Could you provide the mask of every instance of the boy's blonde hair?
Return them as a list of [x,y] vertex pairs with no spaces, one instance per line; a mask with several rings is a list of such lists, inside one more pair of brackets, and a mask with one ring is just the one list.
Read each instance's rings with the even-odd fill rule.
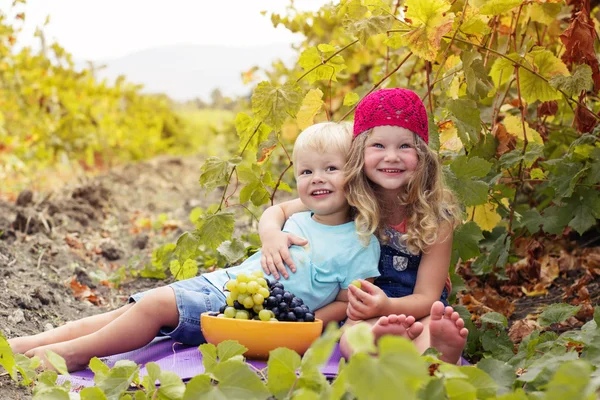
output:
[[377,192],[381,189],[367,178],[364,168],[364,157],[366,142],[373,129],[370,129],[354,138],[346,166],[346,179],[345,184],[346,196],[350,205],[356,208],[355,222],[360,236],[367,236],[374,233],[383,241],[387,241],[384,232],[386,216],[391,214],[393,207],[400,205],[404,206],[407,219],[406,232],[403,237],[410,252],[414,254],[427,251],[428,247],[437,242],[439,229],[443,222],[449,223],[453,228],[460,223],[461,212],[453,194],[445,185],[440,162],[436,153],[430,149],[424,141],[415,134],[415,147],[418,157],[418,164],[403,196],[397,199],[397,203],[384,205],[377,200],[383,197]]
[[352,141],[352,124],[348,122],[337,123],[333,122],[325,122],[315,124],[305,129],[297,138],[295,142],[292,155],[292,159],[294,170],[294,175],[297,176],[297,156],[300,151],[311,150],[321,153],[330,152],[335,152],[343,155],[344,160],[347,160]]

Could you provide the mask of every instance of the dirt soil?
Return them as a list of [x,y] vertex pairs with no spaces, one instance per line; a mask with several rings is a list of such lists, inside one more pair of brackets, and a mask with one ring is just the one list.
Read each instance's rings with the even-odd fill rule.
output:
[[[170,282],[131,277],[127,272],[119,288],[102,285],[99,280],[125,266],[125,271],[137,269],[150,262],[152,250],[163,244],[174,241],[184,231],[193,229],[188,215],[194,207],[212,203],[220,199],[221,192],[217,190],[205,196],[198,183],[202,162],[200,158],[161,157],[148,161],[118,167],[101,176],[86,179],[46,194],[23,191],[15,203],[0,202],[0,329],[7,338],[37,333],[79,318],[115,309],[124,304],[129,294]],[[29,389],[17,387],[6,375],[0,374],[0,396],[2,400],[31,398]]]

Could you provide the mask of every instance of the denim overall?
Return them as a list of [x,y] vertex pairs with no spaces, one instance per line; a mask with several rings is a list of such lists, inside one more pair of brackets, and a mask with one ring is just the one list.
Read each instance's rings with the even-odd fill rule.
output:
[[[385,233],[389,240],[387,243],[381,245],[381,252],[379,264],[379,271],[381,276],[375,279],[374,283],[383,290],[388,297],[395,298],[412,295],[416,284],[418,268],[421,260],[421,254],[415,255],[411,254],[401,239],[403,234],[394,229],[387,227]],[[448,290],[444,287],[440,300],[444,305],[448,305],[447,299],[448,295]]]

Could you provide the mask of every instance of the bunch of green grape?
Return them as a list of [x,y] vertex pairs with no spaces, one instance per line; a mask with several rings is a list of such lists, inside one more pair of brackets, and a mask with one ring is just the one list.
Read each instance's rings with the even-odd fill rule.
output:
[[226,303],[219,311],[218,317],[242,319],[253,319],[267,321],[315,322],[314,313],[303,302],[300,298],[285,290],[281,282],[271,282],[264,277],[263,271],[259,270],[249,275],[241,273],[226,283],[225,288],[228,293],[226,297]]

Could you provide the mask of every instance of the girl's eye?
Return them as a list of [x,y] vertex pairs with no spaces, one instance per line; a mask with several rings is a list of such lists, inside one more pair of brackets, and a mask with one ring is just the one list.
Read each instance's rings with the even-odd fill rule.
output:
[[300,172],[300,175],[308,175],[312,173],[312,171],[308,170],[304,170]]
[[407,149],[412,147],[408,144],[403,144],[399,147],[402,149]]
[[330,172],[338,170],[338,168],[334,166],[330,166],[325,169],[327,170],[325,171]]
[[385,147],[381,144],[379,143],[375,143],[374,142],[373,147],[379,148],[383,148]]

